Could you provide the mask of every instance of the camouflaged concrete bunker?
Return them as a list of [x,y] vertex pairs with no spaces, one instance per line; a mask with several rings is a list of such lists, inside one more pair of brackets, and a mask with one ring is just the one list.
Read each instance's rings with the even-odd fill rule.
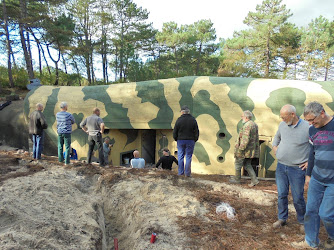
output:
[[234,174],[234,160],[233,156],[234,144],[241,124],[241,117],[243,110],[249,110],[253,112],[254,118],[259,127],[261,151],[259,176],[273,176],[276,165],[271,143],[280,122],[279,111],[284,104],[290,103],[296,107],[298,115],[302,116],[304,105],[311,101],[318,101],[323,104],[328,114],[332,115],[334,108],[334,82],[297,81],[283,80],[207,77],[183,77],[170,79],[107,85],[106,86],[68,87],[41,86],[29,92],[25,100],[25,116],[27,117],[35,108],[36,103],[40,102],[45,106],[44,112],[49,126],[47,132],[48,143],[52,143],[55,149],[57,145],[57,135],[55,114],[59,111],[59,104],[65,100],[68,104],[68,111],[74,115],[76,122],[73,127],[72,140],[72,147],[77,150],[79,159],[85,159],[88,149],[87,136],[79,127],[80,122],[86,117],[92,114],[92,109],[98,106],[106,126],[104,137],[109,137],[114,145],[110,157],[114,165],[126,165],[134,149],[138,149],[147,163],[156,163],[161,154],[163,148],[168,147],[173,154],[177,155],[177,147],[172,135],[173,128],[176,120],[180,115],[180,106],[188,105],[192,114],[198,121],[200,136],[194,151],[192,167],[192,172],[207,174]]

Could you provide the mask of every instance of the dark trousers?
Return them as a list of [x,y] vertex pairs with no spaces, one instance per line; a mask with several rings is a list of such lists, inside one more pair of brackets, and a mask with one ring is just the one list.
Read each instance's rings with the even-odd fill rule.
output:
[[92,154],[96,143],[99,155],[99,162],[100,166],[104,166],[104,161],[103,148],[102,135],[101,133],[97,133],[99,134],[93,136],[89,135],[88,138],[88,142],[89,148],[87,158],[87,162],[90,163],[91,163]]

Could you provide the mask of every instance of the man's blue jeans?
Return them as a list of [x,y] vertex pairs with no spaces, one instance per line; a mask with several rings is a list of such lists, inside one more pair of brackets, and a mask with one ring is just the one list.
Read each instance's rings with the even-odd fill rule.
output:
[[[184,175],[184,174],[189,177],[191,174],[191,165],[192,155],[194,150],[195,142],[194,140],[177,140],[178,156],[178,175]],[[186,163],[184,166],[184,157],[186,157]]]
[[293,203],[297,214],[297,219],[300,224],[304,224],[304,219],[305,211],[306,207],[304,197],[305,172],[305,171],[298,167],[292,166],[287,166],[278,162],[276,172],[276,180],[278,195],[278,219],[286,221],[288,218],[288,204],[289,184],[291,187],[291,191],[293,199]]
[[320,219],[321,219],[330,239],[334,240],[334,184],[328,184],[322,183],[318,181],[311,177],[308,190],[307,199],[306,211],[304,223],[305,231],[305,239],[308,244],[312,247],[317,247],[319,244],[319,237],[318,239],[320,224]]
[[58,158],[59,162],[63,162],[64,161],[63,150],[63,146],[65,143],[65,164],[69,164],[70,162],[70,152],[71,138],[71,134],[64,134],[60,133],[62,134],[58,134]]
[[33,159],[41,159],[41,154],[43,149],[44,139],[44,133],[43,130],[41,135],[35,134],[32,135],[33,145]]

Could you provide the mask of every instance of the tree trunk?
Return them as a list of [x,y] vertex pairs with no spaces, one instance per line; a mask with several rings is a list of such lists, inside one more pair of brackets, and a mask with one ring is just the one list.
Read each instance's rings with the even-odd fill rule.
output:
[[325,74],[324,81],[327,81],[328,74],[329,68],[329,59],[327,59],[326,62],[325,70]]
[[172,48],[174,49],[174,53],[176,66],[176,71],[178,77],[179,75],[179,67],[178,63],[177,52],[176,47]]
[[20,15],[21,15],[19,23],[19,31],[21,43],[24,54],[24,56],[26,64],[27,71],[30,79],[34,79],[34,77],[33,66],[32,66],[30,57],[28,51],[24,34],[24,25],[22,22],[22,21],[26,16],[26,1],[24,0],[20,0],[20,7],[21,11]]
[[268,78],[269,78],[269,74],[270,60],[270,52],[269,39],[269,35],[268,35],[266,47],[266,62],[265,73],[265,77]]
[[59,76],[58,67],[58,63],[60,59],[60,51],[58,51],[58,59],[56,60],[54,60],[50,52],[49,45],[47,45],[47,49],[49,56],[54,63],[55,63],[56,73],[56,80],[54,84],[54,85],[58,85],[59,83]]
[[198,56],[196,70],[195,75],[197,76],[199,72],[200,66],[200,62],[202,47],[202,43],[200,43],[199,51],[199,55]]
[[14,87],[14,83],[12,74],[12,70],[11,57],[12,51],[10,42],[10,38],[8,28],[8,21],[7,16],[6,5],[5,0],[3,0],[3,10],[4,28],[6,36],[6,40],[8,60],[8,72],[9,84],[12,89]]
[[61,55],[64,66],[65,73],[68,74],[67,70],[66,61],[64,57],[64,55],[62,52]]
[[40,76],[44,75],[43,74],[42,69],[42,64],[41,60],[42,62],[41,53],[40,45],[36,39],[36,42],[38,50],[39,67]]

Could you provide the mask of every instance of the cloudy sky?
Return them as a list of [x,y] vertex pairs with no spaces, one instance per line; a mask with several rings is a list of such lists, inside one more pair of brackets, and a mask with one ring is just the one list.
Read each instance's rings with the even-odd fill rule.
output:
[[[262,0],[176,0],[133,0],[137,5],[147,9],[150,12],[149,17],[149,21],[153,23],[154,28],[161,30],[163,22],[173,21],[179,24],[190,24],[202,19],[211,19],[217,32],[217,37],[222,38],[230,38],[235,30],[239,30],[247,28],[243,23],[244,18],[246,17],[249,11],[254,12],[257,5],[262,3]],[[290,22],[294,23],[298,26],[305,26],[313,19],[321,15],[333,21],[334,13],[334,0],[283,0],[283,2],[293,15],[289,20]]]

